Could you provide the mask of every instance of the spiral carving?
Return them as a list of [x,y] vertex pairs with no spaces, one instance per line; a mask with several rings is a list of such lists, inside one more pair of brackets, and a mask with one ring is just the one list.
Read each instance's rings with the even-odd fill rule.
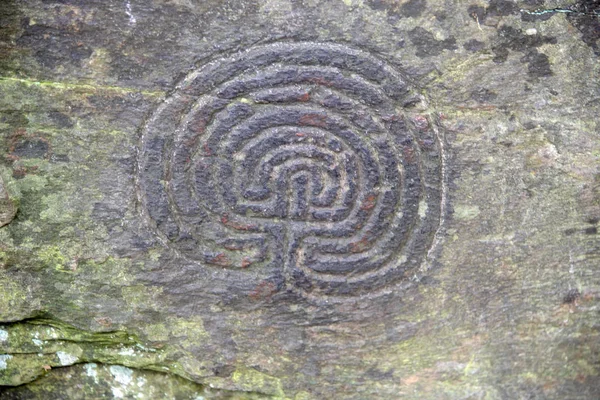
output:
[[342,45],[318,43],[281,43],[258,46],[208,63],[191,73],[150,118],[142,134],[138,171],[140,197],[155,233],[182,257],[205,266],[248,269],[267,267],[281,268],[288,287],[306,296],[344,298],[369,294],[397,281],[406,281],[418,270],[431,246],[443,212],[443,145],[431,116],[417,112],[414,105],[425,101],[411,88],[403,74],[369,53]]

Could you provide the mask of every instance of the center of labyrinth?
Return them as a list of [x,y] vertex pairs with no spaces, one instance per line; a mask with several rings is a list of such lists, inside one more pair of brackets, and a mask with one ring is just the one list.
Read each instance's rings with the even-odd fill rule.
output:
[[288,43],[259,46],[209,63],[190,74],[150,118],[142,134],[138,179],[140,197],[152,227],[165,244],[185,258],[200,265],[281,271],[288,287],[307,296],[350,297],[376,292],[393,283],[404,282],[419,272],[433,244],[444,210],[443,142],[431,117],[415,110],[424,108],[424,100],[409,86],[404,75],[381,60],[365,52],[340,45],[316,43]]

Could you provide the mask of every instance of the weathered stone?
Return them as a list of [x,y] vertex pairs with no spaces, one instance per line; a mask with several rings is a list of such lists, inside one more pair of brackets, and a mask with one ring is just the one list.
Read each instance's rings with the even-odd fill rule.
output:
[[[16,196],[9,192],[10,189],[9,184],[9,178],[6,174],[6,169],[2,168],[4,169],[0,169],[0,227],[1,227],[11,222],[14,218],[17,212],[18,208],[18,201]],[[4,174],[5,176],[1,176]]]
[[600,128],[599,2],[595,1],[543,1],[309,0],[211,1],[181,0],[31,0],[3,2],[0,11],[0,381],[2,396],[9,399],[88,398],[203,398],[372,399],[514,398],[585,399],[600,397],[598,308],[600,304]]

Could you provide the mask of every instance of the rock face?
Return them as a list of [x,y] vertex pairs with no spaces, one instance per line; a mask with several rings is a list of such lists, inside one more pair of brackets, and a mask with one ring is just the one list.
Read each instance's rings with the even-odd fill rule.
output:
[[91,398],[383,399],[506,398],[592,399],[600,396],[600,235],[600,131],[597,120],[600,110],[600,4],[596,1],[444,1],[409,0],[113,1],[5,1],[0,9],[0,390],[6,399]]

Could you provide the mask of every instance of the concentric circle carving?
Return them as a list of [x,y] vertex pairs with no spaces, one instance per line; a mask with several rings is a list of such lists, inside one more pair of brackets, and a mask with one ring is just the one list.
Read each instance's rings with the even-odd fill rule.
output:
[[208,63],[188,75],[150,118],[142,133],[138,177],[140,198],[153,229],[164,243],[184,258],[204,266],[245,269],[280,269],[288,287],[306,296],[340,298],[359,296],[379,291],[393,283],[408,281],[421,267],[442,220],[444,201],[443,144],[432,117],[423,111],[424,99],[410,87],[403,73],[369,53],[338,44],[310,43],[281,43],[258,46]]

